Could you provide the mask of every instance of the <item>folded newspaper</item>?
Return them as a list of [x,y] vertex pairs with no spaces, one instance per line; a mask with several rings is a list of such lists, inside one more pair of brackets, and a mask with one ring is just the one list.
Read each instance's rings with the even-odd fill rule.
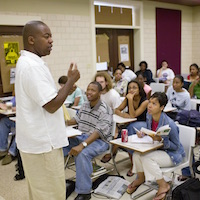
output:
[[122,178],[115,176],[110,176],[100,184],[94,191],[94,193],[106,196],[112,198],[116,199],[120,199],[125,192],[127,188],[130,183],[130,182]]
[[151,136],[160,135],[168,135],[171,129],[169,126],[170,125],[167,125],[160,127],[156,132],[142,127],[140,131],[146,134]]

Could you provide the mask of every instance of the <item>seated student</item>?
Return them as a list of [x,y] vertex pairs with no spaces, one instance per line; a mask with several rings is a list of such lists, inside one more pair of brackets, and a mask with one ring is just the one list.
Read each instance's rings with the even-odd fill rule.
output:
[[[10,142],[12,142],[8,150],[8,141],[9,133],[11,132],[11,128],[13,130],[15,130],[15,122],[11,120],[7,117],[6,116],[0,119],[0,159],[2,159],[3,157],[2,164],[2,165],[6,165],[12,162],[16,156],[17,152],[16,152],[17,150],[16,145],[15,138]],[[15,110],[16,112],[16,107],[15,96],[11,101],[13,105],[12,110]],[[4,110],[8,109],[4,103],[0,103],[0,108]]]
[[164,59],[161,63],[161,68],[157,70],[157,77],[158,77],[160,82],[164,83],[169,84],[172,79],[173,81],[174,75],[175,77],[173,70],[169,68],[168,67],[168,62],[165,60]]
[[195,81],[196,79],[197,77],[198,79],[199,67],[196,63],[194,63],[190,65],[190,73],[187,77],[187,79],[191,81]]
[[125,79],[129,82],[132,80],[133,80],[137,77],[135,73],[130,69],[126,68],[125,64],[121,62],[122,63],[118,63],[117,68],[120,68],[122,72],[122,78]]
[[128,83],[126,79],[122,79],[122,73],[121,69],[117,68],[116,68],[114,72],[113,83],[113,89],[114,89],[118,92],[121,97],[124,97],[126,94],[127,85]]
[[173,119],[174,121],[178,112],[178,111],[183,110],[191,110],[191,106],[190,95],[188,91],[184,88],[183,89],[184,79],[181,75],[176,75],[174,79],[173,78],[173,82],[172,86],[169,87],[166,93],[167,97],[168,97],[168,101],[171,103],[172,107],[176,107],[178,109],[172,112],[168,112],[167,115]]
[[[136,134],[136,133],[133,127],[134,127],[140,130],[141,127],[146,127],[146,116],[148,100],[146,99],[146,95],[141,85],[136,80],[132,80],[134,81],[129,82],[127,87],[127,91],[128,93],[126,96],[126,97],[119,107],[115,109],[115,114],[125,118],[137,118],[137,121],[131,123],[125,128],[128,129],[128,135],[131,135]],[[108,162],[111,158],[111,154],[106,154],[106,157],[104,161]],[[116,145],[114,148],[113,146],[113,154],[116,155],[117,149]],[[132,170],[129,170],[127,174],[127,176],[131,176],[133,175]],[[126,106],[127,108],[128,106],[128,112],[126,113],[122,112]],[[132,158],[132,156],[130,155],[131,160]],[[120,133],[118,137],[122,136],[120,135]],[[131,152],[129,152],[129,154],[133,153]]]
[[[70,92],[67,98],[68,101],[72,102],[70,106],[81,106],[84,102],[84,100],[82,92],[80,88],[75,85],[77,84],[74,84],[73,87]],[[59,85],[62,87],[64,86],[68,79],[68,77],[66,76],[61,76],[58,81]]]
[[143,73],[144,75],[145,81],[148,85],[152,82],[155,82],[152,77],[152,73],[150,69],[146,69],[148,68],[148,65],[146,61],[142,61],[139,63],[140,69],[140,70],[136,72],[137,77],[140,73]]
[[191,83],[192,82],[198,77],[199,68],[197,64],[195,63],[194,63],[190,65],[190,73],[187,77],[187,80],[184,80],[184,86],[183,87],[188,90]]
[[199,70],[199,74],[195,80],[190,84],[189,91],[191,98],[195,98],[200,99],[200,72]]
[[[151,130],[156,131],[160,127],[165,125],[169,125],[171,129],[169,135],[165,136],[161,136],[157,135],[153,137],[153,140],[163,142],[163,147],[157,150],[152,151],[144,154],[139,153],[135,151],[133,154],[133,172],[137,174],[137,178],[129,185],[127,189],[127,193],[131,194],[142,184],[146,181],[152,181],[156,180],[158,187],[158,191],[153,200],[158,200],[163,199],[166,195],[170,188],[170,185],[164,180],[162,172],[160,167],[171,167],[178,164],[182,161],[185,156],[184,148],[180,142],[179,137],[179,130],[174,121],[167,116],[163,111],[164,108],[167,103],[167,97],[165,93],[157,92],[151,96],[148,105],[148,111],[146,123],[147,123],[147,128]],[[137,132],[138,137],[143,137],[143,133]]]
[[138,73],[137,75],[137,79],[138,81],[142,86],[146,94],[147,99],[149,99],[151,95],[152,89],[150,86],[145,83],[145,78],[144,73],[140,72],[142,73]]
[[112,128],[113,114],[111,108],[106,104],[100,100],[100,93],[102,89],[101,85],[97,82],[92,82],[88,85],[86,93],[88,101],[83,104],[76,116],[72,119],[66,122],[67,125],[71,125],[78,124],[78,128],[83,134],[74,138],[69,138],[69,146],[65,147],[64,152],[65,156],[68,151],[70,155],[75,156],[76,172],[76,183],[75,192],[79,194],[74,200],[87,200],[91,198],[92,183],[91,176],[93,170],[91,160],[95,157],[99,155],[108,150],[109,146],[109,142],[112,138],[111,130]]
[[101,100],[103,101],[113,109],[113,110],[119,106],[121,102],[120,97],[120,95],[112,87],[112,80],[110,76],[107,72],[97,72],[95,76],[94,81],[96,81],[101,84],[102,88],[101,95]]

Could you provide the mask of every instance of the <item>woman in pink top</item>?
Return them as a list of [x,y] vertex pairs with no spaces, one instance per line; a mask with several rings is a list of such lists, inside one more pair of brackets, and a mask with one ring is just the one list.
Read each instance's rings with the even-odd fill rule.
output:
[[137,77],[138,82],[141,84],[146,94],[147,99],[150,99],[151,95],[152,88],[143,81],[145,81],[145,77],[143,73],[139,73]]

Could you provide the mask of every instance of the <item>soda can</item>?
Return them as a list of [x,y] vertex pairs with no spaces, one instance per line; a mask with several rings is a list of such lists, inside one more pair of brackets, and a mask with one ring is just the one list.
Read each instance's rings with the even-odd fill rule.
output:
[[122,129],[121,134],[121,141],[124,142],[128,142],[128,130],[126,129]]

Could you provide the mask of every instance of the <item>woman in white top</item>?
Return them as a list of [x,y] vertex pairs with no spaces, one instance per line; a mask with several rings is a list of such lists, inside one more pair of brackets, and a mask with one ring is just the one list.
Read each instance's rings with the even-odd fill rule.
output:
[[163,82],[164,83],[169,84],[172,79],[173,81],[174,76],[175,77],[174,73],[172,69],[168,68],[168,62],[165,60],[164,59],[161,63],[161,68],[157,70],[157,77],[159,78],[159,82]]
[[179,110],[190,110],[191,108],[190,94],[189,93],[184,87],[183,89],[184,79],[181,75],[176,75],[174,79],[173,78],[173,82],[172,86],[169,87],[166,93],[167,97],[168,97],[168,101],[171,103],[172,107],[176,107],[178,109],[172,112],[167,113],[170,118],[175,119],[176,116]]

